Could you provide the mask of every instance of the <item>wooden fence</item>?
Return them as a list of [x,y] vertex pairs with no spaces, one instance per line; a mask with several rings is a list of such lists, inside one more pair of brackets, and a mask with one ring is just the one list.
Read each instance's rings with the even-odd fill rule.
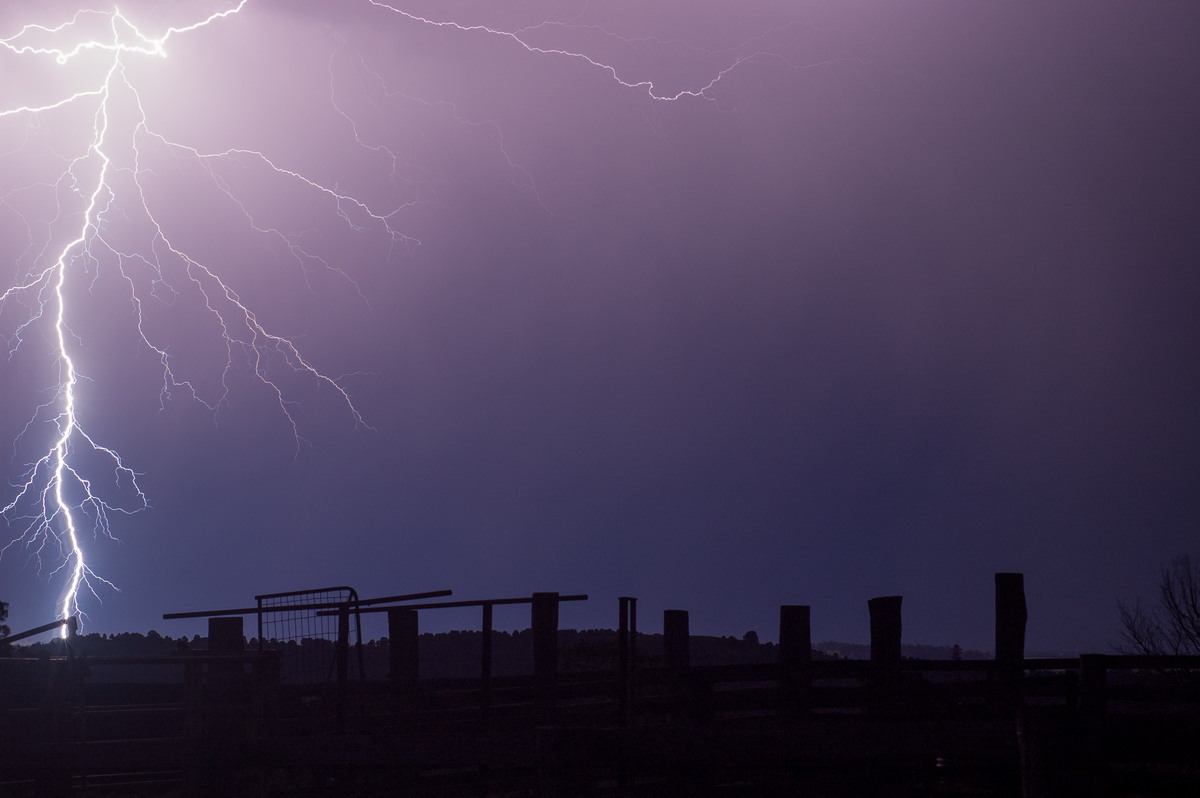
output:
[[[387,680],[297,685],[281,682],[279,651],[183,652],[167,657],[71,657],[0,661],[0,794],[16,796],[117,795],[782,795],[845,796],[974,795],[1042,797],[1200,795],[1200,657],[1090,656],[1038,660],[1024,657],[1024,599],[1018,575],[997,575],[996,658],[964,661],[904,659],[900,654],[900,599],[889,596],[871,600],[871,660],[814,659],[807,606],[781,607],[778,662],[703,667],[692,663],[686,612],[666,611],[661,663],[649,668],[641,661],[635,599],[620,598],[616,667],[605,671],[569,674],[558,669],[557,605],[584,597],[541,593],[529,597],[378,608],[389,613],[392,665]],[[447,606],[480,606],[482,631],[490,631],[492,606],[529,603],[534,669],[524,677],[491,675],[489,634],[482,635],[478,679],[419,679],[417,661],[418,614]],[[156,683],[119,684],[104,675],[133,667],[163,671]]]

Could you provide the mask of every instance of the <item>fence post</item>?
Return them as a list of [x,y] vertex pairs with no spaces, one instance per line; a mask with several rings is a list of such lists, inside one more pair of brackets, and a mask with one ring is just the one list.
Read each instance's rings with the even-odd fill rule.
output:
[[419,677],[419,656],[418,651],[419,629],[419,613],[415,610],[399,608],[392,608],[387,611],[389,646],[389,678],[394,692],[409,695],[415,694]]
[[636,598],[619,596],[618,666],[618,705],[619,725],[628,727],[633,689],[633,675],[636,669],[636,643],[633,639],[636,635]]
[[492,704],[493,637],[493,604],[485,603],[481,609],[481,719],[485,728],[490,724]]
[[336,676],[338,685],[345,685],[348,679],[349,637],[350,624],[349,619],[349,606],[347,602],[338,607],[337,623],[338,627],[335,647],[336,657]]
[[533,640],[534,668],[536,680],[545,697],[549,697],[556,680],[558,662],[557,641],[559,608],[558,603],[559,592],[535,592],[532,597],[531,618],[531,628]]
[[1079,706],[1075,727],[1079,752],[1078,773],[1079,795],[1103,795],[1108,768],[1104,743],[1106,727],[1108,666],[1105,654],[1086,654],[1079,657]]
[[1015,679],[1022,675],[1025,652],[1025,635],[1028,615],[1022,573],[995,573],[995,663],[997,672],[1002,678]]
[[872,682],[869,692],[869,702],[872,708],[877,710],[893,702],[900,682],[901,645],[902,629],[901,608],[902,596],[886,596],[869,599]]
[[682,670],[690,667],[690,646],[689,615],[687,610],[665,610],[663,625],[663,649],[664,663],[667,668]]
[[779,630],[779,664],[781,671],[780,685],[785,699],[784,703],[791,714],[799,714],[807,709],[811,685],[812,644],[811,639],[811,608],[806,605],[784,605],[780,607]]
[[244,650],[243,621],[242,616],[232,616],[228,617],[209,617],[208,622],[208,646],[210,651],[216,653],[239,653]]
[[[244,663],[240,658],[209,662],[210,693],[202,696],[204,703],[202,710],[202,734],[199,744],[195,787],[203,794],[231,794],[234,779],[233,766],[244,733],[238,729],[246,708],[239,706],[237,685],[242,681]],[[244,654],[243,618],[238,616],[208,618],[208,643],[210,654]]]
[[39,709],[39,731],[38,764],[36,779],[36,795],[40,798],[65,798],[71,795],[73,776],[77,766],[70,749],[62,743],[71,741],[65,730],[68,724],[67,687],[66,681],[70,676],[67,662],[46,660],[41,663],[41,677],[44,681]]
[[868,601],[870,620],[871,662],[882,673],[893,673],[898,671],[901,655],[902,624],[901,613],[902,596],[887,596],[874,598]]
[[1097,716],[1103,716],[1106,710],[1107,664],[1105,654],[1084,654],[1079,657],[1080,666],[1079,677],[1079,707],[1081,711]]
[[[244,649],[243,619],[240,615],[229,617],[212,617],[208,619],[208,648],[211,653],[222,654],[242,653]],[[210,679],[214,681],[227,681],[241,670],[241,663],[233,661],[226,662],[212,662],[209,666]]]

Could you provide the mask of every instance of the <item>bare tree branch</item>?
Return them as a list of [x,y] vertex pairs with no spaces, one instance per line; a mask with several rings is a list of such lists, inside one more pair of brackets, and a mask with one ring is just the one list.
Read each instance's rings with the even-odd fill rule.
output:
[[1122,602],[1118,606],[1123,644],[1121,650],[1131,653],[1158,655],[1200,654],[1200,567],[1190,556],[1184,555],[1176,558],[1162,570],[1159,582],[1159,594],[1157,602],[1146,608],[1139,600],[1131,604]]

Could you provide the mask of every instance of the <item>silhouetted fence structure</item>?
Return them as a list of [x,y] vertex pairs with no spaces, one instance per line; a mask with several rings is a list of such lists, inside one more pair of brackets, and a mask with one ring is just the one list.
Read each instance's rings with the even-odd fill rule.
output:
[[[389,604],[452,595],[452,590],[442,590],[362,600],[351,586],[337,586],[296,591],[258,595],[256,607],[163,614],[165,619],[205,618],[209,620],[210,650],[225,653],[242,651],[244,644],[243,617],[253,615],[257,618],[257,647],[259,651],[275,650],[285,652],[286,667],[281,677],[286,683],[301,684],[332,683],[345,684],[351,677],[351,650],[355,655],[358,680],[365,680],[362,652],[361,617],[362,608],[377,604]],[[311,641],[330,641],[334,646],[307,645]]]
[[[348,585],[312,590],[257,595],[258,650],[272,650],[290,645],[304,653],[285,658],[292,667],[284,671],[283,678],[291,683],[333,682],[335,678],[346,679],[349,674],[349,652],[352,638],[359,653],[359,676],[363,678],[361,654],[361,616],[351,609],[358,603],[358,593]],[[323,616],[309,606],[336,604],[339,610],[331,616]],[[302,645],[305,640],[329,640],[334,642],[334,648]]]
[[[694,664],[686,611],[664,611],[661,662],[643,663],[646,637],[637,633],[637,600],[618,599],[617,657],[606,670],[576,673],[559,669],[558,607],[586,596],[540,593],[525,597],[399,605],[402,599],[297,604],[321,618],[337,618],[349,611],[388,613],[390,675],[378,681],[289,684],[280,678],[281,650],[180,653],[173,657],[0,660],[0,794],[62,796],[77,792],[145,795],[182,786],[204,795],[323,794],[315,785],[336,784],[339,795],[777,795],[860,796],[968,794],[1007,797],[1200,795],[1200,689],[1200,658],[1105,655],[1044,659],[1024,657],[1025,601],[1019,573],[996,575],[996,657],[992,660],[914,660],[901,657],[901,597],[870,600],[870,660],[821,659],[812,650],[809,606],[780,607],[778,662],[704,667]],[[452,679],[419,678],[419,614],[447,607],[480,607],[479,677]],[[531,673],[511,678],[492,675],[493,610],[512,603],[530,606]],[[176,677],[162,684],[107,684],[90,673],[134,665],[170,670]],[[210,643],[231,611],[210,614]]]

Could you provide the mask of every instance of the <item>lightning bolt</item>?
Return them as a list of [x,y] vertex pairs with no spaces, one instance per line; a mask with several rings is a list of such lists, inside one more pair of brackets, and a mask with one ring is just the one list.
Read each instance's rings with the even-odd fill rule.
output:
[[[199,403],[214,414],[229,404],[238,373],[247,375],[275,400],[298,448],[304,443],[293,386],[278,375],[296,375],[340,401],[355,428],[369,428],[342,381],[319,370],[291,339],[268,328],[219,270],[181,245],[156,203],[148,180],[155,172],[154,153],[193,164],[252,232],[278,245],[307,275],[322,268],[357,287],[346,273],[297,234],[260,219],[225,173],[236,168],[258,174],[312,197],[351,232],[381,234],[391,247],[412,248],[421,243],[403,231],[400,216],[418,200],[401,198],[384,207],[309,176],[259,148],[241,147],[209,150],[175,139],[154,129],[133,69],[148,59],[169,59],[172,41],[205,28],[233,24],[256,0],[243,0],[184,24],[151,33],[120,10],[80,10],[56,25],[28,24],[0,41],[0,57],[55,65],[85,76],[86,86],[0,108],[0,120],[24,125],[23,139],[5,157],[21,158],[46,129],[79,127],[84,142],[68,155],[47,143],[45,157],[59,162],[55,175],[0,192],[0,206],[23,228],[26,245],[16,260],[18,278],[0,296],[0,329],[10,363],[29,350],[45,349],[53,377],[14,443],[34,451],[13,483],[14,495],[0,510],[15,535],[0,554],[20,551],[53,574],[64,573],[66,584],[56,609],[61,618],[81,614],[81,595],[99,597],[97,586],[116,587],[93,570],[86,552],[90,540],[113,539],[112,516],[137,513],[150,506],[136,473],[116,450],[102,443],[85,424],[83,386],[88,380],[82,337],[75,331],[103,273],[116,280],[129,304],[133,338],[161,367],[160,409],[176,398]],[[500,40],[529,56],[574,63],[656,103],[714,99],[717,86],[734,70],[753,61],[776,59],[793,68],[805,68],[752,41],[719,55],[724,62],[690,87],[669,91],[650,80],[625,77],[617,67],[583,52],[534,44],[535,36],[576,27],[575,21],[545,23],[515,30],[429,18],[378,0],[357,0],[392,21]],[[163,327],[160,310],[191,301],[221,344],[219,376],[201,379],[183,361]],[[360,58],[358,68],[385,101],[407,100],[448,113],[460,124],[477,128],[493,138],[516,187],[530,191],[544,208],[531,173],[509,156],[499,124],[467,118],[452,101],[412,97],[391,89],[382,74]],[[334,55],[330,56],[330,102],[357,148],[382,156],[398,181],[403,160],[384,143],[368,140],[333,90]],[[633,43],[592,25],[602,35]]]

